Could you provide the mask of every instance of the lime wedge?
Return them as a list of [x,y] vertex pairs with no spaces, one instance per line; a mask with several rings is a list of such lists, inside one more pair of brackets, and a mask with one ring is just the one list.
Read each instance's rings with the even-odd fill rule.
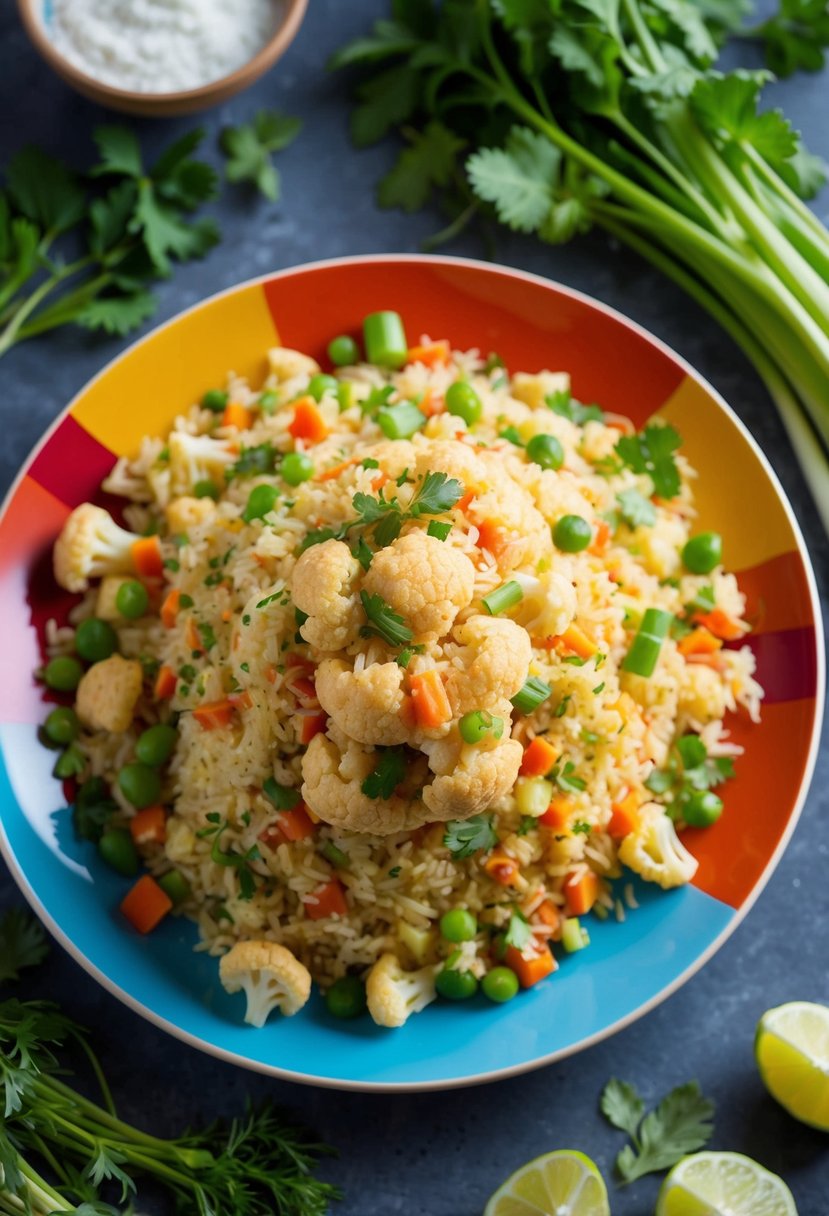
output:
[[491,1197],[485,1209],[484,1216],[611,1216],[605,1184],[594,1162],[582,1153],[572,1150],[557,1150],[534,1159],[512,1174],[507,1180]]
[[782,1180],[748,1157],[731,1152],[700,1152],[684,1159],[673,1169],[665,1180],[658,1196],[656,1216],[797,1216],[797,1210],[791,1192]]
[[755,1056],[762,1079],[769,1093],[797,1119],[824,1131],[829,1131],[829,1007],[806,1002],[791,1002],[765,1012],[758,1025],[755,1042]]

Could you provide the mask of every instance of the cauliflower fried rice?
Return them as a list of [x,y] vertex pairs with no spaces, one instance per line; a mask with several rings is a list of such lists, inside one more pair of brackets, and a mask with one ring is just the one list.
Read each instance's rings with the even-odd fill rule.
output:
[[[150,875],[161,883],[160,916],[173,904],[198,923],[202,948],[222,958],[222,982],[249,995],[249,1020],[261,1025],[273,1005],[293,1014],[308,1000],[311,978],[325,989],[349,976],[367,982],[369,1012],[380,1025],[400,1025],[439,993],[452,995],[440,974],[455,970],[479,980],[506,964],[525,988],[553,973],[564,952],[587,944],[580,916],[618,916],[635,903],[623,866],[665,889],[691,881],[697,864],[680,840],[683,826],[716,818],[718,798],[706,788],[729,775],[734,754],[723,717],[740,709],[757,719],[761,700],[737,581],[716,561],[689,560],[695,473],[656,422],[640,437],[627,420],[571,400],[566,372],[508,373],[497,360],[426,342],[398,370],[362,362],[323,377],[313,359],[282,347],[271,351],[266,382],[255,387],[235,377],[177,418],[169,437],[146,439],[137,458],[119,461],[102,488],[125,499],[122,527],[89,503],[75,510],[55,548],[56,578],[81,597],[66,627],[49,626],[50,655],[73,653],[77,627],[90,618],[110,623],[118,648],[87,666],[76,692],[78,780],[103,779],[118,808],[111,823],[128,828]],[[160,721],[176,727],[175,747],[166,763],[142,763],[142,736]],[[448,941],[440,919],[457,908],[471,912],[472,936]],[[672,495],[653,473],[655,448],[667,449]],[[123,611],[138,581],[150,592],[146,612]]]

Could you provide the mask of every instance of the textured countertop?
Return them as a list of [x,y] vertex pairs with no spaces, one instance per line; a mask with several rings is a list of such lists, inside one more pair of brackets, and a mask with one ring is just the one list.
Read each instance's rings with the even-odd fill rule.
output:
[[[121,1006],[55,946],[48,966],[24,986],[27,993],[51,996],[92,1030],[122,1113],[151,1130],[173,1132],[187,1123],[240,1110],[246,1098],[267,1095],[297,1110],[341,1151],[327,1173],[345,1188],[340,1216],[478,1216],[488,1195],[512,1169],[535,1155],[557,1147],[579,1147],[595,1158],[608,1178],[621,1138],[597,1114],[597,1094],[613,1073],[635,1082],[649,1100],[693,1076],[719,1105],[713,1147],[744,1151],[787,1178],[802,1216],[821,1216],[829,1210],[829,1140],[793,1122],[766,1096],[753,1065],[752,1040],[756,1020],[766,1008],[793,998],[829,1000],[827,959],[829,755],[824,751],[799,827],[777,871],[748,918],[706,968],[659,1008],[614,1038],[544,1070],[486,1087],[439,1094],[384,1096],[341,1094],[290,1085],[242,1071],[181,1045]],[[304,27],[285,59],[254,90],[202,118],[212,150],[218,129],[266,104],[303,117],[306,130],[280,158],[285,197],[276,207],[230,190],[214,206],[224,239],[205,261],[182,267],[160,290],[158,321],[241,279],[304,261],[353,253],[416,251],[422,238],[439,226],[436,215],[377,211],[370,188],[394,155],[390,144],[356,155],[348,143],[343,84],[322,72],[327,54],[387,7],[381,0],[313,0]],[[630,315],[676,349],[720,390],[753,432],[777,471],[805,532],[826,607],[829,584],[829,551],[784,434],[760,381],[728,338],[671,284],[624,250],[609,254],[600,235],[557,250],[500,234],[497,259],[577,287]],[[125,344],[67,329],[14,350],[1,363],[0,492],[4,492],[30,447],[71,396]],[[0,110],[6,118],[0,137],[0,164],[25,141],[39,143],[81,165],[88,161],[92,126],[111,118],[67,89],[29,48],[10,0],[0,8]],[[813,150],[829,156],[829,77],[806,76],[775,86],[772,97],[804,131]],[[659,1182],[646,1179],[611,1196],[615,1216],[646,1216],[652,1209]],[[135,124],[151,149],[190,124],[187,119]],[[0,874],[0,906],[22,901],[4,868]],[[448,253],[480,257],[479,244],[470,236],[447,246]],[[829,191],[816,204],[823,221],[829,220]]]

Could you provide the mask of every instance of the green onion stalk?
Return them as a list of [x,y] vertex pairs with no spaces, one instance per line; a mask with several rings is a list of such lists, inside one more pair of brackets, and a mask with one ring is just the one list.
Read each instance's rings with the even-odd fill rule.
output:
[[742,5],[704,5],[658,0],[520,0],[393,0],[393,17],[337,52],[331,66],[360,65],[369,77],[360,85],[352,129],[357,142],[368,143],[399,123],[409,144],[380,188],[380,202],[414,209],[436,193],[455,216],[446,232],[452,236],[475,213],[492,214],[509,226],[555,244],[597,225],[644,257],[686,291],[724,327],[753,363],[777,405],[825,526],[829,529],[829,234],[803,201],[819,187],[822,170],[779,111],[757,112],[766,73],[715,70],[718,48],[741,18]]

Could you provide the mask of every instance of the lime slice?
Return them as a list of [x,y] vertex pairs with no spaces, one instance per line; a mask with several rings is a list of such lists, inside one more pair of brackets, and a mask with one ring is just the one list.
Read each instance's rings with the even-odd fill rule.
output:
[[782,1180],[748,1157],[731,1152],[700,1152],[684,1159],[674,1168],[665,1180],[658,1196],[656,1216],[797,1216],[797,1210],[791,1192]]
[[582,1153],[572,1150],[558,1150],[536,1158],[519,1169],[491,1196],[483,1216],[611,1216],[605,1184],[594,1162]]
[[755,1056],[762,1079],[769,1093],[797,1119],[824,1131],[829,1131],[829,1007],[806,1002],[791,1002],[767,1011],[759,1022],[755,1042]]

